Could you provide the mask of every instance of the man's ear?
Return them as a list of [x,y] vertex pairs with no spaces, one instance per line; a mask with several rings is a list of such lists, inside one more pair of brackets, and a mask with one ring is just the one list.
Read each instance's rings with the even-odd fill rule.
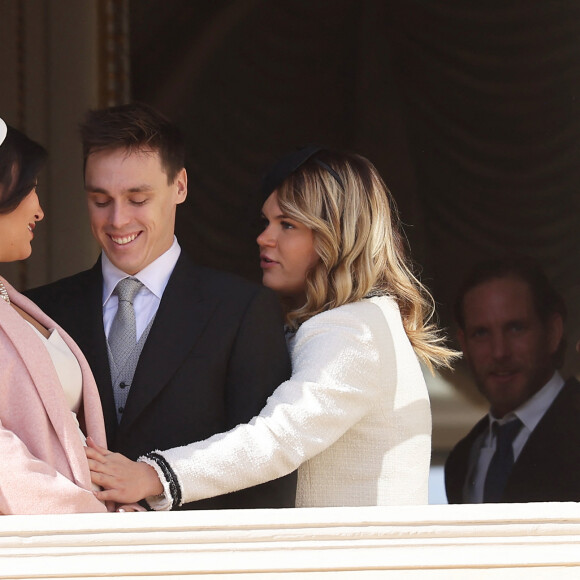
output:
[[177,196],[176,203],[180,204],[184,202],[187,196],[187,173],[185,168],[182,168],[177,175],[175,179],[175,183],[177,187]]
[[561,342],[563,335],[563,326],[564,326],[562,317],[560,314],[554,313],[549,319],[546,326],[548,334],[548,338],[550,351],[551,354],[554,354],[557,350]]

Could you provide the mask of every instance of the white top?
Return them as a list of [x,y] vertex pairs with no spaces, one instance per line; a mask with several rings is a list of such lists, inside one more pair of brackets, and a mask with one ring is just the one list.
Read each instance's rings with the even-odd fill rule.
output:
[[42,340],[51,358],[62,387],[64,391],[68,406],[75,416],[79,411],[82,400],[82,373],[78,361],[68,346],[64,341],[56,329],[49,329],[50,335],[47,339],[34,325],[27,321],[37,334]]
[[[32,324],[27,321],[28,323],[42,340],[52,360],[58,377],[64,392],[67,402],[77,426],[80,439],[83,445],[86,445],[86,438],[78,422],[77,415],[82,402],[82,372],[78,360],[60,335],[57,329],[49,329],[50,334],[48,339]],[[102,489],[98,485],[91,483],[92,490],[98,490]]]
[[485,481],[488,469],[496,448],[496,437],[493,433],[492,424],[496,422],[502,425],[516,417],[522,422],[522,426],[512,444],[514,459],[516,461],[532,432],[560,392],[565,383],[564,378],[556,371],[549,382],[517,409],[498,420],[490,412],[488,413],[489,427],[473,442],[468,472],[463,492],[466,503],[483,503],[483,498]]
[[[136,335],[138,341],[157,311],[164,291],[170,278],[181,252],[181,249],[174,235],[173,245],[168,250],[133,277],[139,280],[144,285],[139,291],[133,302],[136,318]],[[120,280],[129,277],[126,273],[114,266],[103,251],[102,256],[103,290],[103,319],[105,334],[108,338],[111,325],[118,308],[118,298],[113,292]]]
[[[303,324],[289,344],[293,369],[292,377],[277,388],[258,417],[230,431],[190,445],[160,452],[173,470],[181,487],[183,503],[230,492],[280,477],[298,468],[297,507],[425,504],[428,498],[428,477],[431,448],[431,416],[427,388],[416,356],[404,331],[398,307],[392,298],[374,297],[318,314]],[[171,502],[160,498],[147,498],[153,509],[169,509]],[[155,467],[163,483],[163,474],[155,462],[141,458]]]

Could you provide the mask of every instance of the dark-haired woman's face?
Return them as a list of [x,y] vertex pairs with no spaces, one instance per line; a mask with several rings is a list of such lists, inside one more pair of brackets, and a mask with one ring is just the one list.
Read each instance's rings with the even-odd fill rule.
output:
[[263,271],[263,284],[285,297],[291,298],[297,303],[301,305],[305,298],[306,277],[309,270],[319,261],[319,257],[315,250],[314,243],[314,235],[311,229],[296,220],[284,215],[279,206],[275,191],[265,202],[262,209],[262,213],[265,223],[265,229],[257,239],[260,250],[260,264]]
[[31,242],[34,236],[34,230],[36,222],[42,220],[44,216],[35,188],[34,188],[11,213],[0,214],[0,230],[2,233],[0,239],[0,262],[11,262],[28,258],[31,253]]

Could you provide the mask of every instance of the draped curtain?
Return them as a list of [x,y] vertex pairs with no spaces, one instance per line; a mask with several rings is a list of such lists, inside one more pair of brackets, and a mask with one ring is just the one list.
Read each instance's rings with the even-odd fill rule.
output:
[[[580,337],[580,237],[578,233],[580,202],[580,2],[548,0],[509,1],[371,0],[246,0],[213,2],[134,0],[130,2],[131,72],[133,97],[161,108],[184,129],[188,145],[189,201],[179,211],[178,235],[182,244],[198,261],[258,279],[255,242],[247,212],[263,170],[279,155],[299,144],[312,141],[363,153],[377,165],[397,200],[416,261],[421,264],[423,279],[434,292],[443,324],[451,326],[450,307],[459,281],[473,260],[507,249],[537,256],[569,303],[571,344]],[[570,352],[567,366],[578,369]]]

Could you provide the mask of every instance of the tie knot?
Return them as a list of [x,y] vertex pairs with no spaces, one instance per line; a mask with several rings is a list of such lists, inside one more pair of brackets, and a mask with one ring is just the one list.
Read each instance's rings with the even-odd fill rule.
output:
[[140,281],[136,279],[131,277],[127,277],[120,281],[117,285],[114,292],[118,297],[119,301],[126,301],[132,304],[135,297],[138,292],[143,285]]
[[515,438],[519,432],[522,426],[522,423],[520,419],[516,417],[516,418],[505,423],[501,425],[496,422],[493,425],[493,430],[497,438],[498,444],[512,444]]

